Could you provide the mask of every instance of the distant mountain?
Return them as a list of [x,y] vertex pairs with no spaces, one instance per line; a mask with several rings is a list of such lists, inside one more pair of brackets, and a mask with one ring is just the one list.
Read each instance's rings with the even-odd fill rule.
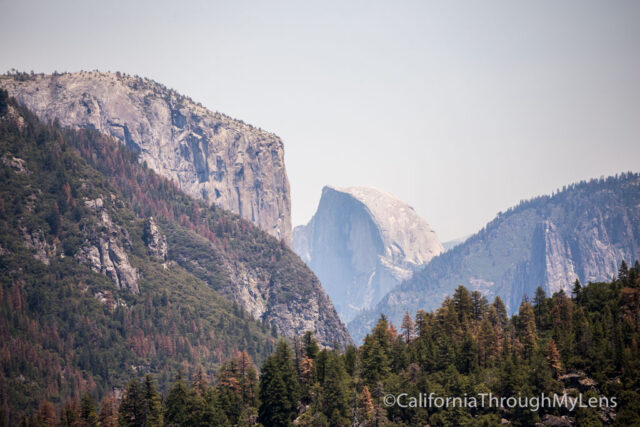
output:
[[294,231],[294,249],[318,276],[344,322],[352,319],[359,311],[373,307],[391,289],[437,255],[444,251],[435,233],[426,221],[417,214],[414,209],[384,190],[367,187],[338,188],[324,187],[317,212],[306,226],[296,227]]
[[94,129],[117,138],[139,154],[139,159],[159,174],[173,180],[184,191],[191,196],[239,214],[270,234],[291,244],[292,235],[291,224],[290,191],[284,163],[284,148],[281,140],[276,136],[219,113],[210,111],[190,99],[151,80],[119,73],[79,72],[50,75],[33,74],[0,75],[0,86],[46,121],[56,119],[64,126]]
[[471,235],[467,235],[467,236],[462,237],[448,241],[442,243],[444,250],[447,251],[459,245],[460,244],[465,242]]
[[86,390],[100,396],[113,388],[121,388],[129,378],[143,372],[156,372],[163,390],[179,368],[191,375],[201,368],[211,376],[220,363],[239,350],[246,350],[258,363],[272,351],[277,334],[295,338],[312,329],[323,345],[351,343],[349,335],[313,273],[287,246],[236,215],[188,197],[172,183],[138,162],[138,155],[116,141],[93,130],[62,129],[52,124],[45,124],[13,100],[6,101],[0,89],[0,367],[0,394],[13,412],[35,407],[45,397],[55,404]]
[[577,278],[583,283],[609,280],[615,276],[622,260],[635,260],[640,258],[640,174],[626,173],[619,176],[585,182],[569,186],[552,196],[543,196],[525,202],[499,215],[482,230],[459,245],[431,261],[425,268],[387,294],[374,309],[357,317],[349,323],[349,329],[356,342],[369,330],[382,312],[397,324],[405,311],[414,312],[419,309],[433,310],[445,296],[450,295],[457,286],[463,285],[472,290],[478,290],[489,297],[501,296],[510,312],[515,312],[524,296],[533,297],[536,287],[541,286],[549,295],[560,290],[568,292]]

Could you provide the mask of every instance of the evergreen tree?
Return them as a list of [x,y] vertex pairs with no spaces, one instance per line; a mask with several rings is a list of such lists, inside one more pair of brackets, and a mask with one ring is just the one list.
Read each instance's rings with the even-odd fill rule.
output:
[[108,393],[108,394],[104,396],[100,403],[99,419],[99,423],[101,427],[116,427],[118,424],[118,403],[115,397],[112,393]]
[[368,386],[364,385],[362,390],[360,394],[359,405],[359,418],[361,425],[365,426],[369,426],[374,425],[375,418],[376,416],[376,412]]
[[181,373],[179,373],[169,391],[166,398],[164,419],[166,424],[179,426],[184,425],[187,423],[189,416],[188,412],[189,400],[189,396],[187,387],[182,377]]
[[453,295],[453,301],[456,313],[458,314],[458,320],[462,326],[466,328],[467,324],[467,321],[473,317],[473,303],[469,292],[466,287],[461,285],[456,288]]
[[305,353],[305,356],[311,359],[315,359],[319,352],[319,348],[316,340],[312,331],[306,331],[303,337],[303,345]]
[[296,413],[299,394],[296,372],[291,359],[291,353],[288,344],[283,339],[277,345],[275,353],[267,358],[261,370],[260,385],[259,397],[260,396],[259,420],[263,425],[278,426],[285,426],[292,420]]
[[132,379],[129,383],[125,391],[119,407],[118,425],[122,427],[129,426],[144,426],[145,416],[144,393],[143,387],[136,379]]
[[88,427],[97,427],[99,421],[95,406],[95,402],[90,394],[86,393],[81,397],[80,412],[81,425]]
[[537,333],[534,310],[530,303],[523,301],[520,307],[518,323],[519,321],[519,333],[518,337],[523,346],[523,353],[524,357],[529,358],[532,356],[536,348],[537,342]]
[[496,311],[498,317],[499,323],[500,328],[504,329],[507,326],[508,318],[505,304],[499,296],[494,299],[493,306]]
[[555,341],[551,338],[550,338],[547,345],[546,350],[546,358],[549,364],[553,370],[556,376],[562,372],[562,364],[560,354],[557,348]]
[[[45,427],[54,427],[57,421],[56,416],[55,409],[52,403],[46,400],[42,400],[38,406],[37,419],[37,425]],[[0,417],[0,423],[4,422],[4,417]]]
[[259,414],[258,418],[259,422],[265,425],[277,427],[282,426],[287,426],[294,415],[294,409],[288,396],[287,389],[282,374],[274,356],[270,356],[266,360],[261,370],[259,396],[260,400]]
[[574,298],[575,299],[579,299],[582,293],[582,286],[579,280],[577,279],[576,279],[573,286],[572,290],[572,294]]
[[163,425],[163,412],[162,399],[161,395],[157,392],[154,379],[151,375],[147,374],[144,380],[143,392],[144,400],[144,424],[147,426],[159,426]]
[[342,359],[337,353],[327,351],[328,355],[328,360],[327,369],[324,382],[322,386],[322,404],[323,412],[330,420],[332,425],[348,425],[348,411],[349,407],[347,378]]
[[488,302],[485,296],[481,292],[474,290],[471,294],[472,306],[473,310],[472,313],[474,321],[480,321],[484,316],[488,306]]
[[402,322],[401,326],[402,336],[405,342],[406,343],[410,343],[414,336],[414,323],[408,311],[405,311]]

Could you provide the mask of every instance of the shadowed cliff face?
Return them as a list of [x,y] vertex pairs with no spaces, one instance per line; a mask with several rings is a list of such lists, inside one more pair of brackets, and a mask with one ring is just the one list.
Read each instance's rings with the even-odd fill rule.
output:
[[616,275],[621,261],[633,262],[640,257],[640,174],[626,174],[619,177],[574,185],[552,197],[544,196],[524,203],[504,214],[500,214],[482,230],[464,242],[431,261],[426,267],[386,295],[375,309],[356,318],[348,325],[355,342],[369,330],[379,315],[384,312],[393,322],[399,322],[406,309],[413,313],[419,309],[432,310],[460,284],[472,290],[479,290],[490,298],[501,296],[511,313],[517,310],[524,296],[533,297],[537,286],[542,287],[548,295],[561,290],[568,293],[577,278],[583,283],[595,281],[607,281]]
[[270,234],[291,244],[290,189],[285,169],[283,144],[277,136],[208,110],[189,99],[150,80],[110,73],[80,72],[57,75],[40,75],[19,79],[12,76],[0,76],[0,86],[43,119],[58,119],[62,125],[95,129],[115,137],[140,154],[140,158],[159,174],[172,179],[188,194],[239,214]]
[[410,277],[413,272],[443,250],[433,230],[413,209],[390,194],[380,190],[362,187],[345,189],[325,187],[316,213],[309,224],[294,229],[294,249],[319,277],[326,291],[331,297],[338,312],[345,321],[352,319],[360,310],[371,308],[390,290],[402,280]]

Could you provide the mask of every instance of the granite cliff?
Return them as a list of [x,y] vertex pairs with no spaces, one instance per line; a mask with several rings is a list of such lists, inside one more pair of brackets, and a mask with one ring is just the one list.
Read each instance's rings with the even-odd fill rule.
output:
[[139,159],[159,174],[173,180],[186,194],[235,212],[275,237],[291,244],[292,238],[291,224],[290,191],[284,163],[284,151],[282,141],[274,135],[207,109],[188,98],[151,80],[118,73],[78,72],[50,75],[33,75],[21,74],[0,76],[0,86],[44,120],[58,120],[61,125],[94,129],[118,139],[139,154]]
[[524,296],[532,297],[539,285],[550,295],[561,290],[569,292],[576,278],[583,283],[609,280],[615,276],[622,260],[632,262],[640,258],[640,174],[627,173],[619,176],[571,185],[552,196],[543,196],[525,202],[499,215],[478,233],[434,259],[425,267],[386,295],[374,309],[357,317],[348,324],[352,335],[356,341],[367,332],[380,314],[384,313],[397,325],[406,309],[413,313],[419,309],[432,310],[460,284],[472,290],[478,290],[490,298],[501,296],[511,313],[517,310]]
[[403,280],[407,279],[418,269],[444,250],[438,238],[427,222],[423,219],[409,206],[388,192],[370,187],[335,188],[324,187],[317,212],[307,225],[296,227],[294,231],[294,249],[316,274],[334,303],[338,312],[344,321],[349,321],[360,311],[373,307],[386,293]]

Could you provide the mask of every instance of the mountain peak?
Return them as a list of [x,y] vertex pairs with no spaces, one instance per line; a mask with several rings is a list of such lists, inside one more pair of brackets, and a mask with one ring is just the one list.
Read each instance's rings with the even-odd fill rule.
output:
[[442,247],[433,229],[413,208],[387,191],[371,187],[355,187],[343,188],[327,186],[323,189],[318,209],[311,221],[305,226],[296,227],[294,231],[294,249],[318,276],[343,319],[348,320],[360,311],[372,307],[387,292],[402,280],[411,276],[414,271],[442,252]]
[[364,205],[377,225],[387,251],[387,256],[391,256],[394,262],[408,263],[416,265],[424,264],[444,250],[435,232],[426,220],[419,215],[412,207],[388,191],[370,186],[357,186],[344,188],[327,186],[325,189],[344,193],[349,195]]

